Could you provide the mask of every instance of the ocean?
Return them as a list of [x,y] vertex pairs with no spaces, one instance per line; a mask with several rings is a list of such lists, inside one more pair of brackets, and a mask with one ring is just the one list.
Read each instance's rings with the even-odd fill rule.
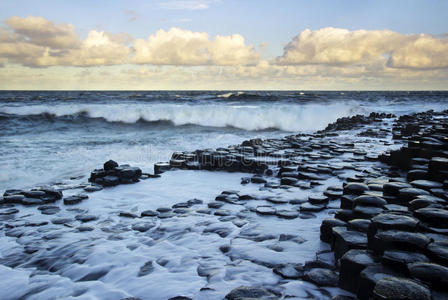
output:
[[243,92],[227,91],[60,91],[1,91],[0,96],[0,156],[2,160],[0,167],[0,190],[11,188],[29,188],[37,185],[48,184],[72,177],[85,175],[108,159],[139,166],[150,172],[155,162],[168,160],[173,152],[209,148],[225,147],[252,138],[276,138],[296,132],[310,132],[322,129],[337,118],[373,112],[391,112],[398,115],[432,109],[437,110],[447,109],[448,92],[370,92],[260,91]]
[[[11,203],[0,204],[0,299],[119,299],[130,297],[161,300],[181,296],[202,300],[222,299],[232,290],[241,286],[262,286],[286,298],[330,299],[334,295],[347,293],[335,287],[320,287],[302,280],[298,270],[308,263],[320,265],[334,265],[334,255],[329,245],[320,241],[320,224],[339,208],[342,183],[349,177],[356,181],[370,175],[378,177],[372,185],[382,185],[387,169],[373,158],[385,150],[399,148],[404,142],[392,139],[391,129],[394,119],[388,118],[366,125],[371,131],[364,131],[364,127],[337,134],[298,136],[296,140],[306,144],[303,148],[282,150],[283,137],[299,133],[311,133],[342,117],[379,112],[393,113],[397,116],[431,109],[439,111],[447,108],[448,92],[412,92],[222,91],[171,91],[167,92],[115,91],[1,91],[0,99],[0,191],[47,186],[62,190],[64,198],[84,193],[82,203],[70,205],[61,200],[51,205],[29,206]],[[175,170],[132,184],[124,184],[90,193],[83,191],[90,172],[110,159],[139,168],[152,174],[154,162],[169,161],[173,152],[223,148],[254,138],[271,139],[263,147],[277,157],[295,152],[294,163],[304,169],[294,185],[285,186],[279,177],[267,175],[244,185],[242,180],[253,174],[234,172],[198,170]],[[313,196],[319,202],[323,193],[333,195],[324,208],[310,204]]]

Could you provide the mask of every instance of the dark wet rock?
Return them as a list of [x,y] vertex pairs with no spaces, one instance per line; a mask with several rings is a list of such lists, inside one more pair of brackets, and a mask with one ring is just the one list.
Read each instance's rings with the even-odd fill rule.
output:
[[387,204],[387,201],[380,197],[364,195],[362,196],[356,197],[354,200],[354,204],[355,206],[360,205],[366,206],[383,207]]
[[448,268],[434,263],[426,262],[416,262],[408,264],[408,269],[411,276],[422,281],[423,281],[432,287],[440,289],[448,290]]
[[35,198],[40,199],[40,198],[45,196],[47,194],[44,191],[40,190],[32,190],[30,191],[23,191],[23,195],[28,198]]
[[288,210],[277,210],[276,215],[281,218],[288,219],[294,219],[298,217],[299,215],[300,214],[296,211]]
[[341,201],[340,208],[343,209],[352,209],[354,205],[354,199],[358,196],[354,195],[344,195],[341,197]]
[[156,209],[157,212],[162,213],[170,212],[172,209],[169,207],[160,207]]
[[172,297],[167,300],[192,300],[194,299],[184,296],[174,296],[176,297]]
[[191,206],[203,204],[204,201],[199,199],[198,199],[194,198],[196,199],[191,199],[186,202]]
[[88,214],[84,215],[78,215],[74,218],[77,220],[84,223],[87,222],[88,222],[92,221],[97,220],[98,217],[93,215],[89,215]]
[[325,210],[325,206],[321,205],[314,205],[310,203],[303,203],[299,208],[300,212],[318,212],[323,210],[324,208]]
[[297,184],[298,180],[297,178],[291,177],[282,177],[280,181],[281,184],[284,185],[289,185],[293,186],[293,185]]
[[154,223],[142,222],[141,223],[137,223],[132,225],[132,229],[136,231],[143,232],[145,232],[154,227],[155,227],[155,225]]
[[314,268],[316,269],[312,269],[304,274],[303,279],[304,280],[311,282],[319,286],[330,286],[334,287],[338,285],[338,274],[332,270],[320,268]]
[[282,277],[286,279],[297,279],[301,278],[304,274],[303,268],[301,269],[299,265],[286,264],[286,265],[275,267],[273,270],[273,272]]
[[371,220],[365,219],[353,219],[348,222],[348,229],[362,232],[367,233],[368,231],[368,229],[371,223]]
[[227,300],[234,300],[255,299],[278,299],[278,297],[266,289],[261,287],[255,287],[241,286],[239,287],[234,289],[224,297]]
[[395,230],[388,230],[384,231],[380,230],[371,239],[369,236],[369,248],[379,253],[382,253],[387,250],[395,250],[416,251],[423,252],[426,247],[431,241],[427,236],[421,233]]
[[340,264],[339,287],[349,291],[355,293],[357,292],[358,284],[359,273],[367,267],[374,264],[376,260],[374,256],[369,252],[365,250],[354,250],[347,251],[340,259]]
[[256,211],[258,214],[265,215],[274,215],[276,214],[276,210],[275,208],[271,206],[266,206],[267,205],[263,206],[258,206],[256,207]]
[[135,214],[130,212],[125,212],[123,211],[119,213],[120,218],[121,217],[130,218],[138,218],[138,215]]
[[354,182],[353,182],[345,185],[343,189],[344,193],[344,194],[359,195],[363,194],[364,192],[369,190],[369,188],[366,184]]
[[82,202],[83,200],[88,199],[88,196],[84,194],[76,194],[78,195],[74,195],[67,197],[66,196],[63,200],[65,205],[74,205]]
[[107,171],[113,170],[117,167],[119,166],[118,163],[112,160],[108,160],[110,161],[105,162],[103,168],[104,166],[104,170]]
[[86,232],[93,231],[94,229],[93,227],[87,226],[79,226],[78,228],[77,226],[78,231],[82,232]]
[[201,209],[197,209],[196,212],[202,214],[211,214],[212,212],[212,210],[207,208],[199,208]]
[[410,202],[409,203],[409,210],[414,211],[418,209],[428,207],[443,208],[443,206],[447,203],[444,199],[437,197],[429,195],[420,195],[415,199]]
[[141,217],[155,217],[159,215],[159,212],[158,212],[151,210],[146,210],[141,213]]
[[382,213],[372,218],[372,225],[369,231],[369,235],[373,235],[374,232],[379,229],[384,230],[390,230],[388,229],[407,231],[415,231],[419,222],[419,220],[413,217],[405,215],[392,213]]
[[0,215],[10,215],[15,214],[19,212],[19,210],[15,208],[8,208],[10,209],[0,210]]
[[323,221],[320,228],[320,237],[322,241],[328,243],[332,244],[333,242],[333,230],[332,232],[333,227],[344,227],[348,224],[347,223],[341,220],[333,218],[328,218],[324,220]]
[[356,299],[350,296],[344,295],[337,295],[333,297],[332,296],[331,300],[356,300]]
[[159,214],[158,217],[160,219],[166,219],[171,218],[176,216],[176,214],[172,212],[163,212]]
[[173,205],[172,206],[173,209],[178,208],[187,208],[191,207],[190,203],[186,202],[179,202],[181,203],[177,203]]
[[238,227],[242,227],[248,223],[248,221],[241,219],[236,219],[232,221],[233,224]]
[[30,206],[31,205],[40,205],[44,203],[45,202],[40,199],[32,198],[24,198],[21,202],[21,204]]
[[419,189],[422,189],[428,191],[435,188],[442,188],[443,186],[443,184],[438,182],[426,180],[415,180],[411,182],[412,183],[410,184]]
[[170,170],[171,168],[170,164],[166,162],[159,162],[154,164],[154,172],[156,175],[161,174],[165,172]]
[[388,250],[383,253],[382,260],[383,264],[404,273],[407,271],[407,264],[417,262],[428,262],[429,260],[424,254],[406,251],[392,250]]
[[38,246],[32,245],[28,245],[24,247],[24,249],[25,253],[30,254],[32,254],[42,249]]
[[221,237],[224,238],[228,236],[233,230],[232,229],[228,227],[211,226],[206,228],[203,231],[203,233],[213,233],[217,234]]
[[348,230],[344,227],[333,227],[333,233],[334,239],[333,248],[336,260],[343,256],[346,252],[352,249],[367,249],[367,235],[361,232]]
[[356,294],[358,299],[362,300],[366,300],[371,299],[375,287],[377,282],[382,279],[388,277],[397,276],[401,276],[402,274],[395,271],[380,264],[374,264],[376,265],[367,266],[360,274],[357,281],[358,282],[358,286]]
[[223,209],[221,209],[216,211],[215,210],[214,215],[219,216],[229,216],[233,213],[229,210]]
[[94,192],[99,191],[103,189],[103,187],[99,185],[90,185],[85,187],[84,186],[84,191],[89,192]]
[[399,196],[403,201],[408,202],[409,202],[421,195],[429,195],[431,194],[427,191],[422,189],[414,188],[404,188],[399,190]]
[[314,205],[320,205],[327,204],[329,202],[329,198],[327,196],[311,195],[308,198],[309,202]]
[[364,219],[369,219],[383,212],[383,208],[372,206],[357,205],[353,210],[353,214],[355,218]]
[[263,178],[264,177],[257,175],[255,175],[250,179],[252,183],[262,184],[267,183],[267,180]]
[[42,208],[44,209],[40,209],[42,214],[47,215],[52,215],[57,213],[60,212],[61,209],[59,207],[55,206],[50,206],[46,207]]
[[52,219],[51,222],[56,225],[68,224],[69,223],[73,222],[73,219],[69,218],[54,218],[56,219]]
[[3,201],[4,203],[8,203],[21,204],[23,199],[25,199],[25,196],[21,194],[14,195],[13,193],[13,195],[9,195],[3,196]]
[[213,201],[211,203],[210,201],[207,205],[209,208],[218,209],[222,207],[223,205],[224,207],[224,203],[223,202]]
[[340,209],[335,212],[335,218],[339,219],[343,221],[347,222],[351,220],[356,218],[354,214],[353,210],[349,209]]
[[383,194],[386,196],[398,196],[400,192],[400,189],[408,188],[412,188],[412,186],[410,184],[402,182],[390,182],[383,185]]
[[26,221],[25,226],[30,227],[38,227],[46,225],[50,222],[46,221],[30,221],[32,222],[27,222]]
[[118,185],[120,182],[120,181],[119,177],[115,176],[106,176],[100,179],[102,179],[102,180],[98,182],[96,182],[104,186],[109,187]]
[[447,266],[448,266],[448,241],[435,241],[431,243],[430,243],[427,248],[428,254],[434,261],[438,262]]
[[138,275],[138,277],[146,276],[154,271],[153,261],[151,260],[147,262],[140,268]]
[[414,215],[419,219],[424,222],[429,224],[434,227],[439,228],[448,228],[448,210],[438,208],[434,208],[428,207],[426,208],[421,208],[414,211]]
[[411,300],[431,300],[431,295],[430,291],[427,287],[412,280],[407,279],[403,278],[393,277],[385,277],[378,281],[374,289],[373,294],[373,299],[378,299]]

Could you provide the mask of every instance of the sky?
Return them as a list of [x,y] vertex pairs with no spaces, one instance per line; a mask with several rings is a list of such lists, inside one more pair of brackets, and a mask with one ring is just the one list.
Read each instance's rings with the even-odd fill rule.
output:
[[379,0],[375,1],[329,0],[238,0],[149,0],[145,1],[85,0],[0,0],[0,89],[51,90],[85,90],[187,90],[194,89],[234,90],[448,90],[448,0]]

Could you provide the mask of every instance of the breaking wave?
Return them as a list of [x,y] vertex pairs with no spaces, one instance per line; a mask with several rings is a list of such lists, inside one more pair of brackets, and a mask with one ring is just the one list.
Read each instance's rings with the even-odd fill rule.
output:
[[140,122],[159,123],[167,123],[175,126],[192,125],[212,127],[231,127],[251,131],[271,129],[286,131],[304,131],[321,129],[338,118],[364,112],[362,108],[354,102],[338,103],[330,104],[317,104],[287,105],[283,104],[269,105],[220,105],[216,104],[200,105],[159,104],[147,105],[104,104],[98,105],[93,104],[79,105],[57,105],[53,106],[43,105],[35,105],[24,107],[4,107],[0,109],[0,120],[4,121],[19,118],[24,121],[47,120],[81,122],[92,119],[113,123],[135,124]]

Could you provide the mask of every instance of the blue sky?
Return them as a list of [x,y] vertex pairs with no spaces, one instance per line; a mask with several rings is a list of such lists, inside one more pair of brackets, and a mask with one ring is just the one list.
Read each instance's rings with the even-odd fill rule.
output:
[[[312,0],[245,1],[227,0],[198,0],[140,1],[84,0],[70,1],[54,0],[48,1],[0,0],[0,20],[4,21],[14,16],[24,19],[30,16],[41,17],[57,25],[64,23],[72,24],[82,40],[93,30],[115,34],[125,33],[133,39],[146,39],[161,29],[168,31],[174,27],[193,32],[206,32],[212,40],[216,35],[229,36],[236,34],[243,36],[246,45],[253,45],[264,60],[273,60],[285,54],[284,47],[306,29],[314,31],[330,27],[345,29],[349,31],[364,30],[370,31],[387,30],[404,35],[412,35],[425,34],[437,37],[448,32],[448,1],[440,0],[390,0],[386,1]],[[18,70],[25,64],[18,63],[7,57],[3,61],[3,65]],[[101,66],[95,66],[91,71],[104,71]],[[2,23],[7,30],[16,31],[7,24]],[[430,63],[431,69],[436,69],[437,64]],[[68,73],[79,71],[79,66]],[[148,63],[144,65],[150,68],[154,64]],[[428,68],[423,66],[420,71]],[[298,65],[295,60],[292,65]]]

